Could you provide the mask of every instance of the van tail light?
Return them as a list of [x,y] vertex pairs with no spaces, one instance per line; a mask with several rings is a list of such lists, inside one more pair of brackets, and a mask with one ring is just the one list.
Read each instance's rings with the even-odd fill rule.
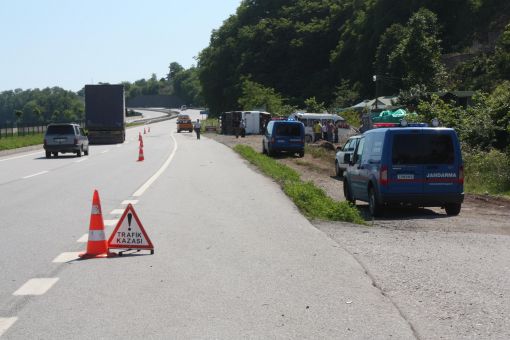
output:
[[388,168],[386,165],[382,165],[380,169],[380,184],[383,185],[388,185],[389,181],[388,180]]
[[459,168],[459,184],[464,184],[464,168],[462,164]]

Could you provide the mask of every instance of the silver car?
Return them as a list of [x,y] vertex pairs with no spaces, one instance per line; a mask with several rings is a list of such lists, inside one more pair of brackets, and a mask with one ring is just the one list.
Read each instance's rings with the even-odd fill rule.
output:
[[48,125],[44,138],[44,146],[46,158],[53,156],[57,157],[59,152],[62,153],[74,153],[79,157],[81,157],[83,152],[87,156],[89,153],[89,145],[88,138],[83,129],[78,124],[70,123],[66,123],[64,124],[52,124]]
[[342,148],[337,151],[335,158],[335,172],[337,177],[342,177],[344,172],[347,168],[349,164],[345,162],[345,155],[347,154],[351,155],[351,159],[354,151],[356,147],[359,142],[361,135],[356,135],[358,136],[353,136],[349,138]]

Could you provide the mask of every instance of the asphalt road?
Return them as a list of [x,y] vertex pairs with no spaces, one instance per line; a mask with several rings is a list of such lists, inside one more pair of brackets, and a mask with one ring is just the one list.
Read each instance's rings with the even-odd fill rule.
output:
[[[7,339],[172,338],[250,338],[413,339],[416,334],[393,302],[374,286],[372,279],[354,257],[307,221],[274,182],[258,173],[227,147],[205,137],[199,140],[191,133],[176,134],[174,120],[151,125],[151,133],[144,135],[144,162],[138,162],[138,129],[128,129],[127,142],[121,145],[91,146],[90,156],[46,159],[42,150],[0,157],[0,207],[2,243],[0,250],[0,337]],[[133,201],[136,212],[155,246],[155,255],[136,255],[105,259],[77,260],[77,253],[85,249],[85,243],[78,242],[88,232],[93,189],[99,190],[104,219],[111,224],[119,215],[127,200]],[[150,186],[145,185],[152,176],[159,173]],[[187,110],[197,119],[199,111]],[[111,225],[105,229],[108,236],[113,229]],[[64,262],[54,262],[64,255]]]

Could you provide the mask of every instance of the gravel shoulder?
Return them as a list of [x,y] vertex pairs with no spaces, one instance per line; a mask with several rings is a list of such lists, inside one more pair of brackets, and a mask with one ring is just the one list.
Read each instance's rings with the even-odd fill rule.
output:
[[[510,339],[510,203],[508,199],[466,194],[461,213],[454,217],[448,217],[440,208],[396,209],[387,211],[383,218],[369,219],[367,204],[358,201],[358,207],[367,220],[367,227],[340,222],[313,221],[314,225],[334,240],[360,263],[383,294],[389,297],[416,331],[420,339]],[[330,162],[314,158],[307,153],[303,158],[288,156],[277,157],[279,161],[297,170],[303,180],[312,182],[323,189],[331,198],[344,201],[342,180],[334,175],[333,155]],[[204,135],[230,147],[245,143],[261,153],[262,136],[248,136],[244,138],[212,134]]]

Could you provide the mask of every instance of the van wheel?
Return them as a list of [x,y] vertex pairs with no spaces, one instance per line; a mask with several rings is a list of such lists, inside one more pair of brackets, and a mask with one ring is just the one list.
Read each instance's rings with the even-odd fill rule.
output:
[[80,148],[76,153],[77,157],[81,157],[82,155],[82,149],[80,146]]
[[47,158],[51,158],[51,152],[47,151],[45,153],[45,157]]
[[84,151],[84,155],[88,156],[89,154],[89,148],[87,147],[88,148]]
[[371,187],[369,190],[369,210],[371,215],[375,217],[381,216],[382,212],[382,207],[377,201],[376,195],[375,194],[375,190]]
[[273,155],[274,157],[275,153],[269,146],[267,150],[267,155],[272,157]]
[[446,204],[445,207],[446,214],[450,216],[455,216],[459,214],[461,209],[461,204],[459,203],[449,203],[451,204]]
[[352,203],[350,204],[355,205],[356,201],[352,195],[350,187],[347,180],[344,180],[343,182],[343,186],[344,196],[347,202]]
[[343,177],[343,171],[339,168],[338,161],[335,160],[335,173],[337,177]]
[[262,152],[263,154],[267,154],[267,150],[266,150],[264,142],[262,142]]

